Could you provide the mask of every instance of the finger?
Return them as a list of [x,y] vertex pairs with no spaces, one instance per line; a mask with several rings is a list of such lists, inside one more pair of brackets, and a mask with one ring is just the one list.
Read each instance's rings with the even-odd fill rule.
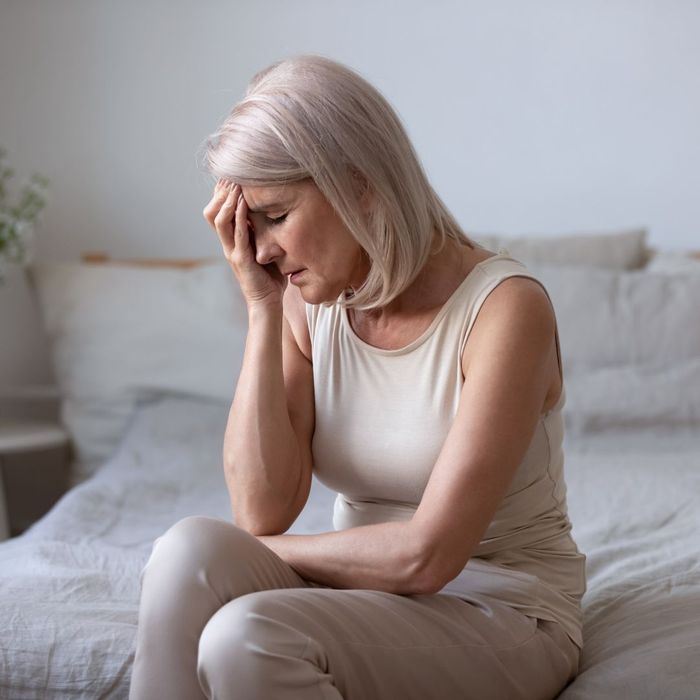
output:
[[235,243],[234,238],[234,227],[233,220],[235,212],[235,198],[236,188],[232,187],[228,192],[214,220],[215,229],[220,239],[223,248],[224,254],[228,260],[233,251]]
[[247,249],[250,245],[248,218],[248,210],[247,203],[239,187],[237,194],[237,199],[235,215],[235,244],[239,246],[242,251]]
[[211,227],[215,229],[215,219],[229,194],[230,190],[230,185],[224,182],[215,193],[214,195],[203,211],[204,217]]

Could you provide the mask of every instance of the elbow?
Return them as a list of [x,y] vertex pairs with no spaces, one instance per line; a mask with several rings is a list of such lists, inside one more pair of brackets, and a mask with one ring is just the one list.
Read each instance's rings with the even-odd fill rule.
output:
[[288,529],[290,525],[285,522],[278,521],[274,522],[269,518],[263,519],[247,516],[239,510],[237,512],[232,506],[231,510],[232,514],[232,521],[235,526],[245,531],[254,536],[271,536],[284,534]]
[[427,569],[421,573],[414,575],[407,587],[410,595],[432,595],[440,592],[447,582],[433,570]]
[[234,520],[234,524],[240,529],[256,537],[275,536],[285,534],[286,530],[246,524],[240,524]]
[[407,586],[412,594],[430,595],[438,593],[459,574],[466,564],[461,558],[457,560],[448,556],[434,547],[430,547],[418,557],[409,577],[409,582]]
[[405,595],[431,595],[439,592],[450,579],[445,579],[442,573],[442,568],[438,566],[438,563],[433,556],[418,556],[408,568],[407,574],[401,582],[401,590],[399,592]]

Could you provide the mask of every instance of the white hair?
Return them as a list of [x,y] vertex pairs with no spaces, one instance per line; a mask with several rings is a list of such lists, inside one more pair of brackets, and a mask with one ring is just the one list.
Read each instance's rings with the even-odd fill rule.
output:
[[[254,75],[242,100],[236,104],[219,128],[207,141],[205,156],[207,169],[217,178],[224,177],[245,186],[269,186],[311,178],[368,257],[369,269],[366,279],[352,294],[335,302],[364,311],[383,307],[404,291],[417,276],[431,254],[434,234],[438,233],[441,249],[448,238],[473,248],[478,245],[467,236],[431,186],[399,117],[381,93],[352,69],[320,55],[299,55],[275,63]],[[368,214],[363,214],[359,199],[367,187],[373,203]]]

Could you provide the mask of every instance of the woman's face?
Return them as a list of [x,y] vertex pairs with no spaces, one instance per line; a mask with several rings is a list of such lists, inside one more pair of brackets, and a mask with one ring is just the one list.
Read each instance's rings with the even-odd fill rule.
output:
[[303,269],[303,273],[292,283],[299,287],[306,303],[317,304],[323,301],[334,302],[344,289],[359,287],[365,279],[369,265],[362,256],[360,247],[313,181],[311,179],[279,186],[242,186],[242,192],[248,206],[248,218],[252,225],[257,262],[262,265],[274,263],[283,275]]

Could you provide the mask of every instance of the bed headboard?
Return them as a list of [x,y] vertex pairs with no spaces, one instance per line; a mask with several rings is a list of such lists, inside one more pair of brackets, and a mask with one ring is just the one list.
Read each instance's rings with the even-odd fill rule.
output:
[[[700,260],[700,249],[696,250],[692,249],[685,252],[686,256],[691,258]],[[663,252],[656,248],[648,248],[648,260],[658,253]]]
[[188,269],[211,263],[215,258],[198,258],[184,259],[134,258],[130,259],[114,258],[103,252],[86,252],[81,255],[81,262],[91,264],[103,264],[133,266],[146,267],[162,267],[171,268]]

